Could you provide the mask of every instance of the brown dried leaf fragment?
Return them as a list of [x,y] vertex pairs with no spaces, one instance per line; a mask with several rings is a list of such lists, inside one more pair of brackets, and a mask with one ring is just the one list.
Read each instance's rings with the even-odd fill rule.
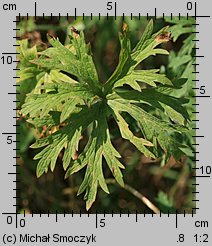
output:
[[123,24],[122,28],[124,33],[126,33],[128,30],[128,26],[126,22],[123,22]]
[[155,37],[155,40],[159,42],[166,42],[170,41],[171,33],[169,32],[164,32],[166,33],[162,33]]

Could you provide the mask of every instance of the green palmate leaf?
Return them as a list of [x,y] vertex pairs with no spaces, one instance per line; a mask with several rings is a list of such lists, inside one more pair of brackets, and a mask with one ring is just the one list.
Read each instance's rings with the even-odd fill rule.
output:
[[33,94],[29,95],[27,101],[23,106],[21,112],[24,114],[30,114],[31,117],[35,117],[36,115],[40,115],[40,117],[44,116],[52,110],[57,110],[62,112],[61,114],[60,121],[62,122],[67,119],[74,110],[78,104],[82,104],[85,102],[82,100],[90,100],[95,95],[88,90],[88,86],[85,85],[64,83],[57,84],[59,83],[52,83],[43,87],[43,89],[47,90],[48,92],[44,94]]
[[[141,92],[135,91],[123,90],[117,91],[117,95],[124,99],[128,100],[135,103],[139,102],[141,103],[145,103],[166,113],[170,116],[171,120],[175,121],[181,124],[183,124],[184,120],[188,121],[189,120],[189,116],[187,112],[183,106],[182,105],[188,102],[188,101],[189,100],[176,98],[160,92],[160,90],[152,89],[146,89]],[[114,97],[112,98],[117,98],[116,94],[110,96]],[[176,120],[175,118],[174,116],[176,116]]]
[[41,176],[44,172],[48,170],[49,164],[53,172],[56,162],[57,158],[62,149],[65,148],[63,159],[63,165],[65,170],[69,164],[74,157],[75,152],[78,148],[78,144],[81,136],[82,131],[96,118],[96,114],[98,106],[97,104],[90,108],[85,108],[81,110],[78,114],[73,115],[71,120],[68,125],[57,131],[48,137],[43,139],[37,140],[37,142],[30,147],[35,148],[40,148],[46,146],[43,150],[34,157],[34,159],[40,159],[37,168],[37,177]]
[[121,158],[119,154],[111,144],[109,132],[107,123],[106,118],[107,106],[102,104],[99,110],[99,115],[102,115],[98,119],[94,121],[94,125],[93,130],[86,147],[85,147],[84,151],[80,154],[78,159],[74,162],[72,167],[70,167],[66,174],[66,178],[67,177],[74,173],[79,171],[87,165],[85,177],[79,189],[78,194],[80,194],[86,190],[85,198],[86,202],[86,207],[88,210],[95,200],[97,191],[98,184],[106,193],[109,193],[103,174],[102,167],[102,162],[103,156],[116,180],[120,185],[124,185],[120,169],[125,167],[119,162],[117,158]]
[[157,70],[148,71],[144,71],[136,70],[135,69],[139,63],[140,63],[148,57],[152,55],[163,54],[167,55],[169,53],[163,49],[155,49],[158,45],[169,40],[167,35],[168,35],[167,31],[167,27],[164,28],[157,33],[152,36],[153,24],[152,19],[147,26],[143,36],[133,50],[131,50],[130,40],[129,40],[127,32],[119,35],[120,38],[121,48],[119,60],[119,63],[116,69],[107,82],[105,88],[106,93],[110,93],[114,87],[117,87],[126,84],[130,85],[134,89],[140,90],[140,87],[137,81],[141,81],[146,83],[152,86],[156,86],[154,82],[159,82],[167,84],[171,84],[171,82],[163,76],[158,75],[154,74]]
[[[16,43],[20,46],[17,46],[17,54],[18,52],[17,59],[21,61],[18,65],[19,70],[17,72],[17,80],[16,80],[19,85],[16,90],[21,93],[17,95],[20,102],[20,104],[24,103],[25,98],[28,93],[40,94],[41,92],[40,86],[43,85],[54,82],[63,82],[63,81],[71,83],[76,83],[76,81],[75,81],[68,76],[62,73],[57,70],[48,70],[44,68],[38,67],[38,65],[32,63],[32,59],[33,60],[38,58],[38,54],[36,46],[31,47],[33,48],[28,48],[29,44],[28,45],[28,40],[21,40]],[[16,105],[19,106],[21,105]]]
[[[168,123],[157,118],[146,112],[141,108],[133,104],[126,100],[121,99],[117,99],[115,100],[109,100],[108,103],[111,108],[115,111],[126,112],[130,114],[138,123],[146,139],[147,139],[152,142],[154,142],[154,138],[156,138],[160,146],[166,154],[166,159],[170,159],[170,153],[172,153],[174,157],[174,158],[179,159],[179,158],[183,153],[180,148],[184,146],[176,140],[178,139],[176,138],[175,138],[173,133],[181,133],[182,129],[181,127],[180,130],[172,124]],[[157,150],[157,146],[154,146],[155,150]]]
[[119,87],[125,84],[130,84],[130,86],[136,90],[142,91],[141,90],[141,86],[136,82],[143,82],[151,86],[156,87],[156,82],[166,85],[172,85],[171,81],[170,81],[165,75],[161,74],[156,73],[160,70],[156,69],[151,69],[153,70],[136,70],[119,80],[114,84],[114,88],[117,87]]
[[[58,156],[63,152],[62,163],[66,171],[66,178],[86,167],[85,177],[79,189],[78,194],[85,192],[86,208],[89,209],[95,200],[99,186],[107,193],[109,193],[104,176],[102,164],[105,162],[118,183],[122,186],[124,185],[121,169],[125,166],[118,160],[121,156],[112,144],[107,120],[112,117],[117,123],[121,136],[135,146],[141,153],[150,158],[156,158],[164,156],[166,161],[172,156],[177,160],[184,154],[182,150],[184,146],[177,139],[188,130],[184,125],[189,119],[188,115],[183,106],[188,101],[169,95],[169,90],[178,90],[183,84],[178,80],[180,84],[173,83],[164,75],[159,73],[158,69],[144,70],[138,70],[137,65],[150,56],[158,54],[169,54],[165,49],[155,47],[169,40],[169,34],[166,27],[152,35],[154,22],[150,21],[142,37],[132,51],[126,24],[124,26],[124,33],[119,35],[121,46],[118,65],[114,72],[104,85],[99,82],[89,47],[85,42],[83,33],[73,29],[70,45],[63,46],[58,39],[48,38],[52,47],[38,54],[34,48],[26,52],[35,54],[26,59],[22,56],[25,72],[23,78],[32,72],[39,73],[42,82],[36,76],[37,92],[31,91],[22,107],[21,112],[31,124],[38,128],[46,126],[45,138],[40,138],[31,147],[43,149],[33,158],[38,160],[37,173],[38,178],[49,169],[54,170]],[[125,118],[127,114],[135,121],[141,131],[134,134],[131,126]],[[89,128],[87,134],[88,140],[84,148],[79,151],[78,146],[84,132]],[[126,88],[125,84],[131,86],[131,90]],[[184,50],[188,50],[187,43]],[[25,41],[22,46],[26,48]],[[71,79],[75,76],[76,80]],[[45,77],[46,82],[42,81]]]
[[82,32],[76,37],[71,39],[71,45],[67,47],[63,46],[58,39],[53,38],[49,38],[49,42],[53,47],[50,48],[41,53],[41,56],[37,59],[33,60],[33,64],[34,63],[42,67],[45,67],[51,69],[58,69],[65,72],[69,73],[77,77],[81,83],[89,85],[90,89],[97,93],[97,94],[101,94],[101,85],[98,81],[98,79],[95,67],[92,58],[90,54],[90,50],[88,44],[87,46],[84,39],[84,35]]

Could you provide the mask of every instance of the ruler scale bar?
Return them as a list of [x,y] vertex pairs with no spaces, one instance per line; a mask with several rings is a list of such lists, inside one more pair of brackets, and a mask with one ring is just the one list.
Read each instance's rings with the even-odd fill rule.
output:
[[[6,222],[6,226],[4,229],[14,226],[18,232],[25,227],[31,233],[30,229],[31,221],[35,221],[41,227],[36,230],[41,234],[41,228],[46,226],[49,220],[52,224],[45,229],[48,233],[51,226],[58,228],[58,234],[62,235],[62,230],[67,233],[70,224],[73,232],[83,232],[92,233],[92,237],[95,242],[97,236],[97,245],[108,245],[111,237],[114,244],[129,245],[126,229],[127,227],[129,236],[134,229],[139,236],[138,228],[144,232],[148,230],[156,234],[156,222],[157,220],[158,230],[167,229],[167,245],[178,245],[184,241],[189,245],[200,244],[205,242],[207,246],[209,221],[211,216],[207,215],[205,207],[207,202],[204,192],[205,183],[211,182],[211,166],[206,164],[208,159],[202,158],[203,154],[201,149],[205,142],[208,142],[208,134],[202,126],[204,121],[210,121],[210,117],[205,118],[205,109],[210,103],[210,86],[207,81],[202,79],[202,61],[208,60],[208,53],[201,47],[204,40],[202,37],[203,27],[202,23],[206,23],[211,16],[203,13],[196,7],[202,3],[195,2],[185,2],[182,12],[177,9],[166,12],[166,6],[157,8],[156,5],[142,14],[147,9],[137,8],[137,14],[129,8],[130,14],[127,14],[121,11],[121,3],[114,1],[110,2],[106,2],[105,7],[107,24],[108,26],[112,18],[118,21],[121,16],[124,22],[132,21],[137,17],[141,22],[143,14],[146,20],[161,18],[165,21],[168,15],[171,20],[179,19],[179,23],[184,17],[188,20],[194,19],[199,22],[191,24],[193,28],[199,28],[190,32],[194,35],[192,41],[199,45],[192,48],[192,61],[193,71],[192,88],[196,94],[190,96],[194,109],[190,111],[194,118],[191,119],[193,133],[192,135],[193,141],[191,151],[194,157],[190,158],[191,163],[189,168],[192,169],[189,178],[176,182],[176,189],[180,189],[181,182],[188,182],[188,187],[191,187],[192,203],[189,209],[169,209],[171,202],[168,196],[165,198],[166,206],[165,212],[160,210],[155,215],[153,210],[144,209],[141,213],[135,206],[131,211],[126,204],[133,206],[128,201],[124,199],[119,202],[123,209],[110,211],[104,210],[99,211],[95,210],[85,213],[80,209],[78,214],[71,206],[73,204],[65,204],[71,208],[62,210],[58,208],[49,210],[35,209],[31,210],[27,208],[28,204],[27,198],[22,197],[23,191],[22,187],[23,177],[29,174],[24,162],[25,157],[20,154],[23,150],[20,141],[23,137],[22,124],[26,119],[22,116],[20,112],[16,112],[20,116],[14,116],[15,111],[20,111],[22,101],[21,96],[23,96],[19,91],[20,86],[15,83],[15,79],[22,79],[19,75],[22,70],[18,64],[21,53],[12,51],[19,51],[21,46],[18,44],[14,44],[17,40],[21,40],[23,36],[20,33],[24,31],[18,26],[29,20],[39,23],[39,21],[49,21],[49,23],[65,20],[67,24],[72,24],[72,20],[76,21],[73,25],[77,26],[78,16],[82,15],[82,19],[86,21],[86,17],[90,17],[90,21],[94,20],[96,15],[101,22],[105,14],[99,12],[95,14],[96,11],[83,11],[72,2],[71,8],[67,8],[65,16],[62,14],[64,10],[55,15],[56,10],[51,8],[45,11],[39,1],[32,3],[26,14],[22,13],[17,14],[16,20],[11,19],[11,29],[14,33],[9,37],[14,43],[7,50],[12,52],[2,52],[3,58],[11,56],[14,59],[11,66],[10,83],[11,92],[6,93],[10,101],[17,104],[11,108],[13,115],[11,119],[13,122],[10,126],[14,127],[2,133],[2,138],[10,149],[10,155],[13,162],[8,164],[7,174],[16,176],[16,180],[11,180],[13,193],[11,197],[11,212],[1,211],[4,216],[2,221]],[[142,242],[151,245],[154,240],[159,244],[158,237],[147,237],[145,232],[142,238]],[[34,190],[30,187],[27,187],[32,194],[42,193],[44,188]],[[118,243],[116,238],[119,233],[114,226],[115,225],[123,229]],[[42,195],[51,203],[52,199],[51,194]],[[131,242],[140,243],[139,238],[131,238]],[[201,87],[206,85],[206,93],[202,94]],[[109,230],[111,234],[103,235],[105,228]],[[194,235],[189,235],[189,230],[187,225],[189,225]],[[14,95],[18,98],[12,100],[8,95]],[[67,200],[73,195],[67,194]],[[12,8],[8,3],[5,7]],[[157,200],[152,203],[159,204]],[[169,182],[174,182],[171,177]],[[189,221],[189,223],[184,223],[184,220]],[[11,15],[8,8],[8,16]],[[172,169],[173,173],[178,169]],[[167,189],[164,182],[164,190]],[[166,222],[162,224],[159,220]],[[177,15],[173,12],[177,10]],[[152,224],[152,229],[148,228]],[[204,233],[200,233],[201,228]],[[114,237],[113,233],[118,233]],[[143,2],[144,6],[148,4]],[[15,59],[13,55],[18,56]],[[173,122],[177,125],[179,122]],[[5,185],[4,190],[8,188]],[[86,6],[85,2],[82,6]],[[142,226],[146,223],[146,227]],[[33,224],[31,228],[35,228]],[[105,203],[110,202],[105,200]],[[208,100],[201,100],[204,98]],[[178,165],[184,164],[183,162]]]

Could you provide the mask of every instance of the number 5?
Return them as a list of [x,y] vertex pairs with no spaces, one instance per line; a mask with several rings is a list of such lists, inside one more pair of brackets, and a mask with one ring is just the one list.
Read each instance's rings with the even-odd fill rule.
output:
[[107,5],[107,10],[112,10],[112,5],[113,3],[112,2],[108,2]]
[[12,136],[7,136],[7,144],[12,144],[13,140],[12,142]]

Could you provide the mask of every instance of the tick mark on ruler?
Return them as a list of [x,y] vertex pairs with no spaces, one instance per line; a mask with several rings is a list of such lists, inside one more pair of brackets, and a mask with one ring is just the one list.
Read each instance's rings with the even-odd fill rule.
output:
[[192,57],[199,58],[204,58],[204,56],[202,55],[192,55]]
[[1,134],[6,135],[17,135],[21,133],[8,133],[4,132]]
[[210,175],[194,175],[191,177],[198,178],[210,178]]
[[9,53],[10,52],[6,52],[4,53],[3,51],[2,55],[14,55],[21,54],[19,52]]
[[96,223],[95,224],[97,229],[98,227],[98,214],[96,209],[95,217],[95,221]]
[[35,2],[34,9],[34,15],[36,21],[37,15],[37,2]]
[[194,18],[210,18],[210,16],[208,15],[203,16],[205,15],[200,15],[198,16],[191,16]]
[[210,98],[210,96],[208,95],[203,96],[205,95],[195,95],[197,96],[193,96],[191,97],[198,98]]
[[178,227],[178,211],[176,209],[175,213],[176,217],[175,215],[175,225],[177,229]]
[[114,7],[115,14],[114,17],[116,21],[117,11],[117,5],[116,1]]
[[58,213],[56,209],[56,214],[55,219],[56,217],[56,222],[58,222]]

